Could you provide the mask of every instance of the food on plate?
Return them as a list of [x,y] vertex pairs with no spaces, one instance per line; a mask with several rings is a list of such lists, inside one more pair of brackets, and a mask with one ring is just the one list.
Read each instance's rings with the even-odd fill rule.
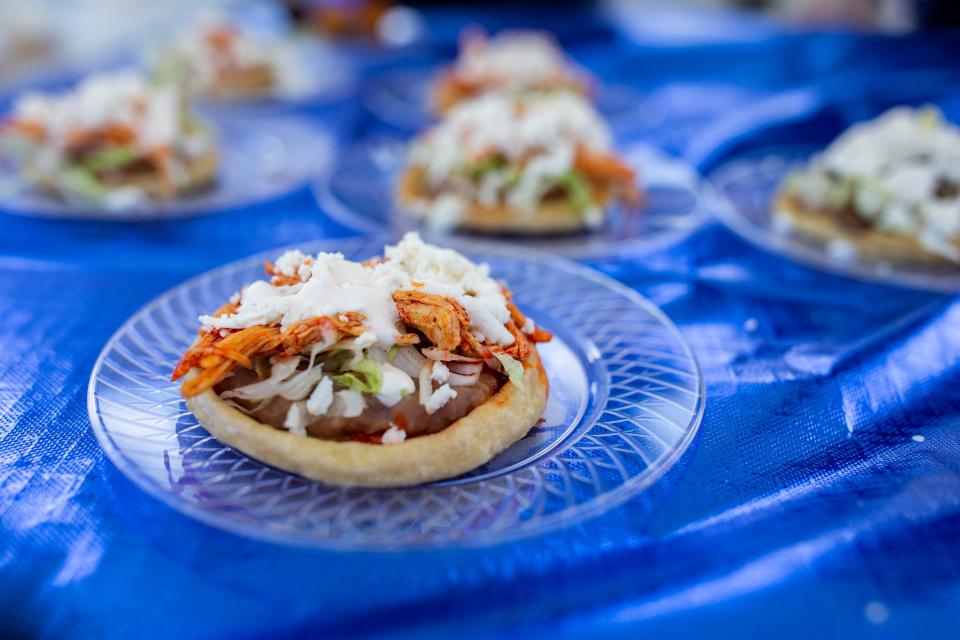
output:
[[406,486],[451,477],[473,470],[524,436],[540,418],[547,400],[547,379],[535,345],[552,337],[513,305],[509,289],[489,276],[487,265],[478,265],[456,252],[426,244],[415,234],[408,234],[398,244],[385,247],[384,256],[357,263],[333,252],[310,256],[291,250],[265,266],[270,279],[253,282],[212,315],[202,316],[199,337],[183,356],[173,374],[198,421],[223,442],[269,464],[324,482],[349,486]]
[[414,140],[398,186],[398,199],[403,207],[433,227],[529,234],[570,231],[601,226],[609,205],[616,200],[635,206],[640,198],[634,170],[613,152],[610,131],[592,105],[579,94],[561,92],[521,96],[488,94],[457,106],[447,117]]
[[931,107],[919,108],[897,107],[871,121],[854,125],[802,168],[788,175],[775,199],[774,210],[775,222],[781,227],[824,242],[839,255],[861,255],[904,262],[931,263],[960,263],[960,129],[944,120],[939,111]]
[[7,0],[0,4],[0,78],[17,74],[37,65],[52,61],[59,49],[56,29],[43,8],[26,0]]
[[216,142],[211,128],[191,113],[181,92],[175,85],[154,85],[135,72],[122,71],[90,76],[72,89],[61,93],[28,93],[17,100],[0,128],[0,138],[5,152],[13,157],[26,181],[67,198],[90,201],[108,208],[121,209],[141,204],[150,199],[168,201],[211,184],[215,179],[218,161]]
[[411,20],[417,20],[415,11],[405,6],[394,6],[390,0],[366,0],[362,2],[317,2],[313,0],[285,0],[284,4],[287,8],[291,19],[297,24],[318,35],[333,40],[362,40],[379,41],[383,44],[395,44],[397,39],[406,34],[409,38]]
[[198,95],[216,99],[251,99],[281,96],[294,96],[309,89],[309,78],[291,43],[272,38],[260,37],[242,28],[225,14],[214,11],[201,12],[168,46],[155,53],[152,66],[157,77],[184,82]]
[[468,31],[462,39],[460,52],[455,62],[448,68],[442,71],[434,83],[432,94],[434,112],[443,114],[462,102],[489,92],[523,93],[532,92],[571,91],[582,94],[589,93],[590,77],[567,58],[552,37],[545,33],[533,31],[505,31],[490,39],[481,31]]

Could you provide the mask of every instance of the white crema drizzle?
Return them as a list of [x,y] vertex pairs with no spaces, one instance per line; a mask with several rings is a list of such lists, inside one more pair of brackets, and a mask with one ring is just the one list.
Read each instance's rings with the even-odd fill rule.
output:
[[[236,329],[259,325],[286,327],[297,321],[318,316],[334,316],[346,312],[358,312],[364,315],[364,324],[376,338],[376,344],[383,348],[392,347],[398,335],[399,319],[392,296],[396,290],[417,290],[447,296],[458,301],[469,315],[473,332],[497,344],[508,345],[514,343],[514,336],[503,326],[511,317],[498,282],[490,277],[487,265],[477,265],[457,252],[424,243],[416,233],[408,233],[397,245],[385,247],[385,262],[369,267],[347,260],[340,253],[319,253],[308,265],[300,252],[286,252],[275,262],[284,274],[297,274],[306,281],[277,287],[263,280],[252,283],[242,293],[236,313],[218,317],[201,315],[200,322],[211,328]],[[423,287],[414,287],[413,282],[424,283]]]

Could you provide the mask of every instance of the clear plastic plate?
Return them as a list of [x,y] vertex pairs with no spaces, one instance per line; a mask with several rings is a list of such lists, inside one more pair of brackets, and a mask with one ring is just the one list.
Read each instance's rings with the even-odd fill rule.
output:
[[729,158],[710,173],[707,181],[712,184],[711,208],[725,225],[743,238],[761,248],[791,258],[808,266],[858,279],[919,289],[946,292],[960,291],[960,266],[946,264],[942,266],[898,263],[869,257],[846,250],[842,242],[825,243],[790,231],[774,223],[772,200],[783,179],[789,171],[802,166],[819,148],[813,144],[775,145],[753,149]]
[[453,238],[478,242],[503,241],[515,246],[548,251],[573,258],[598,260],[637,256],[675,244],[690,234],[704,222],[706,209],[702,206],[700,178],[689,165],[649,145],[637,142],[623,149],[622,156],[637,170],[641,187],[646,195],[644,206],[635,211],[618,205],[611,207],[604,225],[598,229],[566,234],[549,234],[541,236],[499,235],[434,230],[396,204],[396,185],[407,155],[407,145],[391,136],[365,139],[341,154],[329,171],[318,178],[315,190],[322,209],[344,225],[362,232],[373,233],[387,231],[399,232],[416,229],[425,236],[440,242]]
[[14,163],[0,160],[0,208],[5,212],[33,216],[68,218],[89,218],[130,221],[191,216],[244,206],[281,196],[308,183],[315,173],[330,162],[333,146],[332,138],[323,130],[301,119],[237,114],[207,119],[216,129],[220,156],[218,177],[215,183],[202,191],[167,202],[148,202],[129,208],[113,210],[89,202],[67,199],[36,188],[22,179]]
[[[180,511],[212,525],[252,537],[296,545],[381,550],[444,545],[481,545],[527,536],[572,524],[616,506],[651,485],[677,461],[696,434],[704,406],[704,384],[696,361],[680,333],[658,309],[631,290],[591,270],[551,256],[520,257],[492,247],[474,257],[490,263],[494,275],[509,282],[520,306],[556,337],[539,348],[550,381],[550,398],[542,421],[527,436],[481,468],[452,480],[403,489],[363,489],[328,486],[270,467],[220,443],[198,425],[169,376],[177,360],[196,336],[197,316],[217,307],[242,285],[262,276],[262,259],[276,257],[278,250],[217,269],[187,282],[156,299],[130,318],[107,343],[92,372],[88,396],[89,417],[102,447],[119,469],[144,490]],[[384,238],[359,238],[306,245],[303,250],[338,250],[354,260],[381,254]]]
[[[395,128],[409,132],[416,131],[428,125],[434,118],[429,109],[431,86],[435,72],[426,68],[400,68],[385,72],[370,82],[361,94],[362,104],[374,117]],[[646,98],[641,92],[627,85],[600,83],[594,97],[597,108],[615,130],[630,131],[659,122],[662,116],[648,107]]]

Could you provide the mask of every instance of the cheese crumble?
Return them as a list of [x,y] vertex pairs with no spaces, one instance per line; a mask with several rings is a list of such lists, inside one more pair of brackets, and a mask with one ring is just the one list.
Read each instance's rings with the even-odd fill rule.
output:
[[570,71],[570,64],[563,53],[550,37],[534,32],[524,31],[506,31],[490,39],[473,37],[466,40],[454,66],[455,74],[463,81],[470,83],[489,84],[508,89],[522,89],[533,88],[551,82],[568,81],[573,83],[577,80]]
[[[347,312],[362,312],[368,332],[358,338],[361,347],[377,345],[386,349],[392,347],[398,335],[399,318],[391,295],[398,290],[417,290],[449,297],[460,303],[470,317],[471,329],[500,345],[513,345],[514,337],[504,325],[511,318],[500,284],[489,276],[489,266],[475,264],[457,252],[424,243],[416,233],[408,233],[397,245],[385,247],[385,261],[370,267],[347,260],[340,253],[320,253],[313,258],[308,270],[302,272],[303,281],[291,285],[275,286],[264,280],[254,282],[243,291],[239,306],[234,313],[217,317],[206,315],[199,318],[200,323],[213,329],[238,329],[258,325],[285,327],[297,321],[318,316],[334,316]],[[303,264],[307,258],[298,252],[287,252],[275,262],[291,273],[301,273],[297,260]],[[415,288],[414,282],[424,286]]]
[[144,152],[174,144],[181,134],[183,123],[182,96],[177,88],[171,85],[155,86],[133,70],[91,75],[70,91],[54,94],[28,93],[16,101],[13,110],[14,120],[36,123],[44,129],[46,145],[63,149],[73,135],[81,131],[97,130],[110,125],[123,125],[129,128],[135,136],[132,146]]
[[[426,216],[431,219],[456,220],[473,200],[489,206],[502,200],[524,213],[531,214],[544,196],[574,170],[578,147],[605,153],[611,149],[612,139],[609,128],[595,109],[583,96],[570,92],[556,92],[515,98],[504,94],[487,94],[457,106],[439,123],[416,140],[411,148],[409,164],[423,170],[428,188],[446,193],[434,200]],[[484,166],[491,158],[503,158],[502,165]]]

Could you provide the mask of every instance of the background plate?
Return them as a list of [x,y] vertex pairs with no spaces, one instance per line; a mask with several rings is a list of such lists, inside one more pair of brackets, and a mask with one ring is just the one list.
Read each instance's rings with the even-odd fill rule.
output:
[[638,171],[640,183],[646,194],[646,203],[638,210],[627,210],[618,205],[611,206],[606,224],[600,229],[575,233],[538,236],[497,235],[461,232],[432,230],[395,204],[396,183],[406,158],[407,144],[393,137],[377,137],[363,140],[342,154],[328,172],[321,175],[314,187],[321,207],[338,221],[358,231],[373,233],[389,230],[396,233],[416,229],[423,235],[439,242],[446,242],[453,238],[477,242],[508,241],[511,245],[557,253],[568,257],[586,259],[609,259],[634,256],[664,248],[682,240],[703,223],[706,211],[702,204],[700,179],[694,170],[686,164],[648,145],[636,142],[621,151],[628,164]]
[[710,207],[727,227],[757,246],[815,268],[859,279],[934,291],[960,292],[960,265],[933,266],[890,262],[838,251],[836,246],[793,234],[774,225],[770,205],[773,196],[788,171],[800,167],[815,153],[825,147],[854,123],[874,118],[893,106],[936,104],[953,123],[960,122],[960,94],[942,91],[944,87],[954,87],[960,78],[954,73],[928,72],[894,75],[881,80],[850,77],[821,88],[812,88],[786,93],[758,104],[715,126],[689,154],[707,174]]
[[87,203],[67,200],[36,189],[20,180],[16,166],[11,162],[0,159],[0,207],[6,212],[32,216],[136,221],[150,219],[184,217],[244,206],[281,196],[309,182],[313,175],[330,161],[333,146],[331,137],[323,131],[301,119],[257,116],[252,114],[206,118],[217,130],[220,159],[219,175],[215,184],[206,190],[166,203],[148,203],[141,207],[112,211]]
[[713,209],[724,224],[743,238],[762,248],[785,256],[812,267],[860,279],[934,291],[952,292],[960,291],[960,266],[941,266],[908,265],[852,254],[837,247],[780,228],[774,223],[770,204],[785,175],[791,170],[802,167],[817,148],[809,145],[761,148],[739,156],[722,165],[709,177],[716,190],[716,201]]
[[[491,249],[473,257],[490,262],[494,275],[509,282],[521,307],[557,337],[539,349],[552,386],[543,424],[483,468],[451,480],[405,489],[348,489],[324,485],[265,465],[217,442],[193,417],[169,376],[178,358],[196,337],[197,316],[217,307],[242,285],[262,276],[262,259],[276,257],[277,250],[202,275],[162,295],[132,317],[107,343],[91,375],[88,397],[90,420],[107,455],[133,482],[171,506],[204,522],[249,536],[297,545],[384,550],[422,546],[487,544],[530,535],[571,524],[615,506],[650,485],[674,464],[694,437],[704,406],[703,381],[696,361],[678,331],[658,309],[632,291],[595,272],[549,256],[507,257],[503,250]],[[303,249],[340,251],[354,260],[382,253],[384,238],[362,238],[308,245]]]

